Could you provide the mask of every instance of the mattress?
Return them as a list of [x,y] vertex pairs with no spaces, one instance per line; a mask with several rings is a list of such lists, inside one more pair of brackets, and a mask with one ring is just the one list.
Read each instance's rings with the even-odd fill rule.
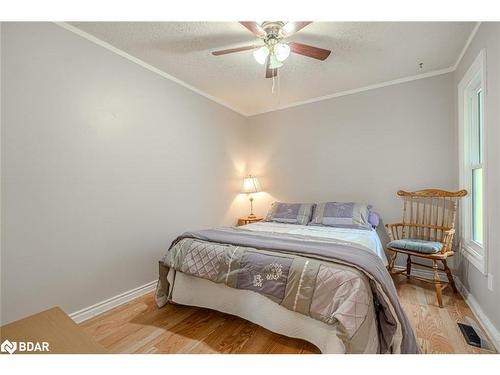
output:
[[340,228],[336,227],[320,226],[289,224],[273,222],[258,222],[238,227],[241,229],[258,232],[280,233],[287,234],[298,235],[328,240],[333,240],[357,243],[380,257],[386,267],[388,262],[384,249],[375,229],[368,230],[366,229]]

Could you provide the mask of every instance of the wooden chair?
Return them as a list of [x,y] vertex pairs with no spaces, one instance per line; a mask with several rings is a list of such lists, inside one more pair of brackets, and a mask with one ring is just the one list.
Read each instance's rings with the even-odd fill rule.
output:
[[[455,293],[457,290],[451,272],[446,262],[447,258],[454,255],[452,244],[455,231],[455,220],[459,198],[467,196],[467,190],[452,192],[436,189],[427,189],[413,192],[400,191],[396,192],[403,200],[403,206],[402,223],[387,224],[386,228],[391,241],[387,246],[387,250],[393,253],[390,258],[388,268],[390,274],[405,274],[409,280],[411,277],[434,284],[438,303],[442,308],[442,291],[446,286],[450,285]],[[411,275],[412,265],[433,269],[433,279]],[[406,269],[394,272],[394,264],[399,253],[407,255]],[[424,258],[432,261],[432,265],[413,262],[412,257]],[[448,282],[442,281],[439,276],[439,272],[445,272]],[[442,262],[443,268],[438,268],[438,262]]]

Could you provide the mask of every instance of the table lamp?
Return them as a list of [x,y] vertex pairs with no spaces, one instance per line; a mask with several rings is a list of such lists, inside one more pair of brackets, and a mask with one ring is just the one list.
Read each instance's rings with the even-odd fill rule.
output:
[[255,193],[260,192],[261,190],[260,184],[257,178],[250,175],[249,175],[243,179],[243,187],[242,192],[248,194],[250,202],[251,210],[250,215],[247,217],[251,218],[255,218],[256,217],[253,212],[253,201],[254,199],[252,194]]

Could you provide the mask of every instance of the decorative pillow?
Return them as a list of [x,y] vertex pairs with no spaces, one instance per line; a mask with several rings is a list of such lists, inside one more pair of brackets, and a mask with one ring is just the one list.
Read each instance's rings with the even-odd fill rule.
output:
[[378,214],[370,210],[369,216],[368,219],[369,224],[371,224],[373,228],[377,228],[380,222],[380,218]]
[[352,202],[345,203],[339,202],[325,202],[316,205],[311,223],[311,225],[319,225],[350,228],[365,229],[370,229],[371,225],[369,221],[370,211],[371,206],[364,204]]
[[296,203],[288,203],[274,202],[271,207],[266,217],[265,221],[267,221],[296,224],[307,225],[311,219],[314,204]]

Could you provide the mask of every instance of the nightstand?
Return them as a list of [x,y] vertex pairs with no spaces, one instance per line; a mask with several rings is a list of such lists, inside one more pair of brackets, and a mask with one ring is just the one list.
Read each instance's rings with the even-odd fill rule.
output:
[[239,218],[237,224],[238,226],[258,222],[263,220],[263,217],[257,216],[253,217],[243,217]]

